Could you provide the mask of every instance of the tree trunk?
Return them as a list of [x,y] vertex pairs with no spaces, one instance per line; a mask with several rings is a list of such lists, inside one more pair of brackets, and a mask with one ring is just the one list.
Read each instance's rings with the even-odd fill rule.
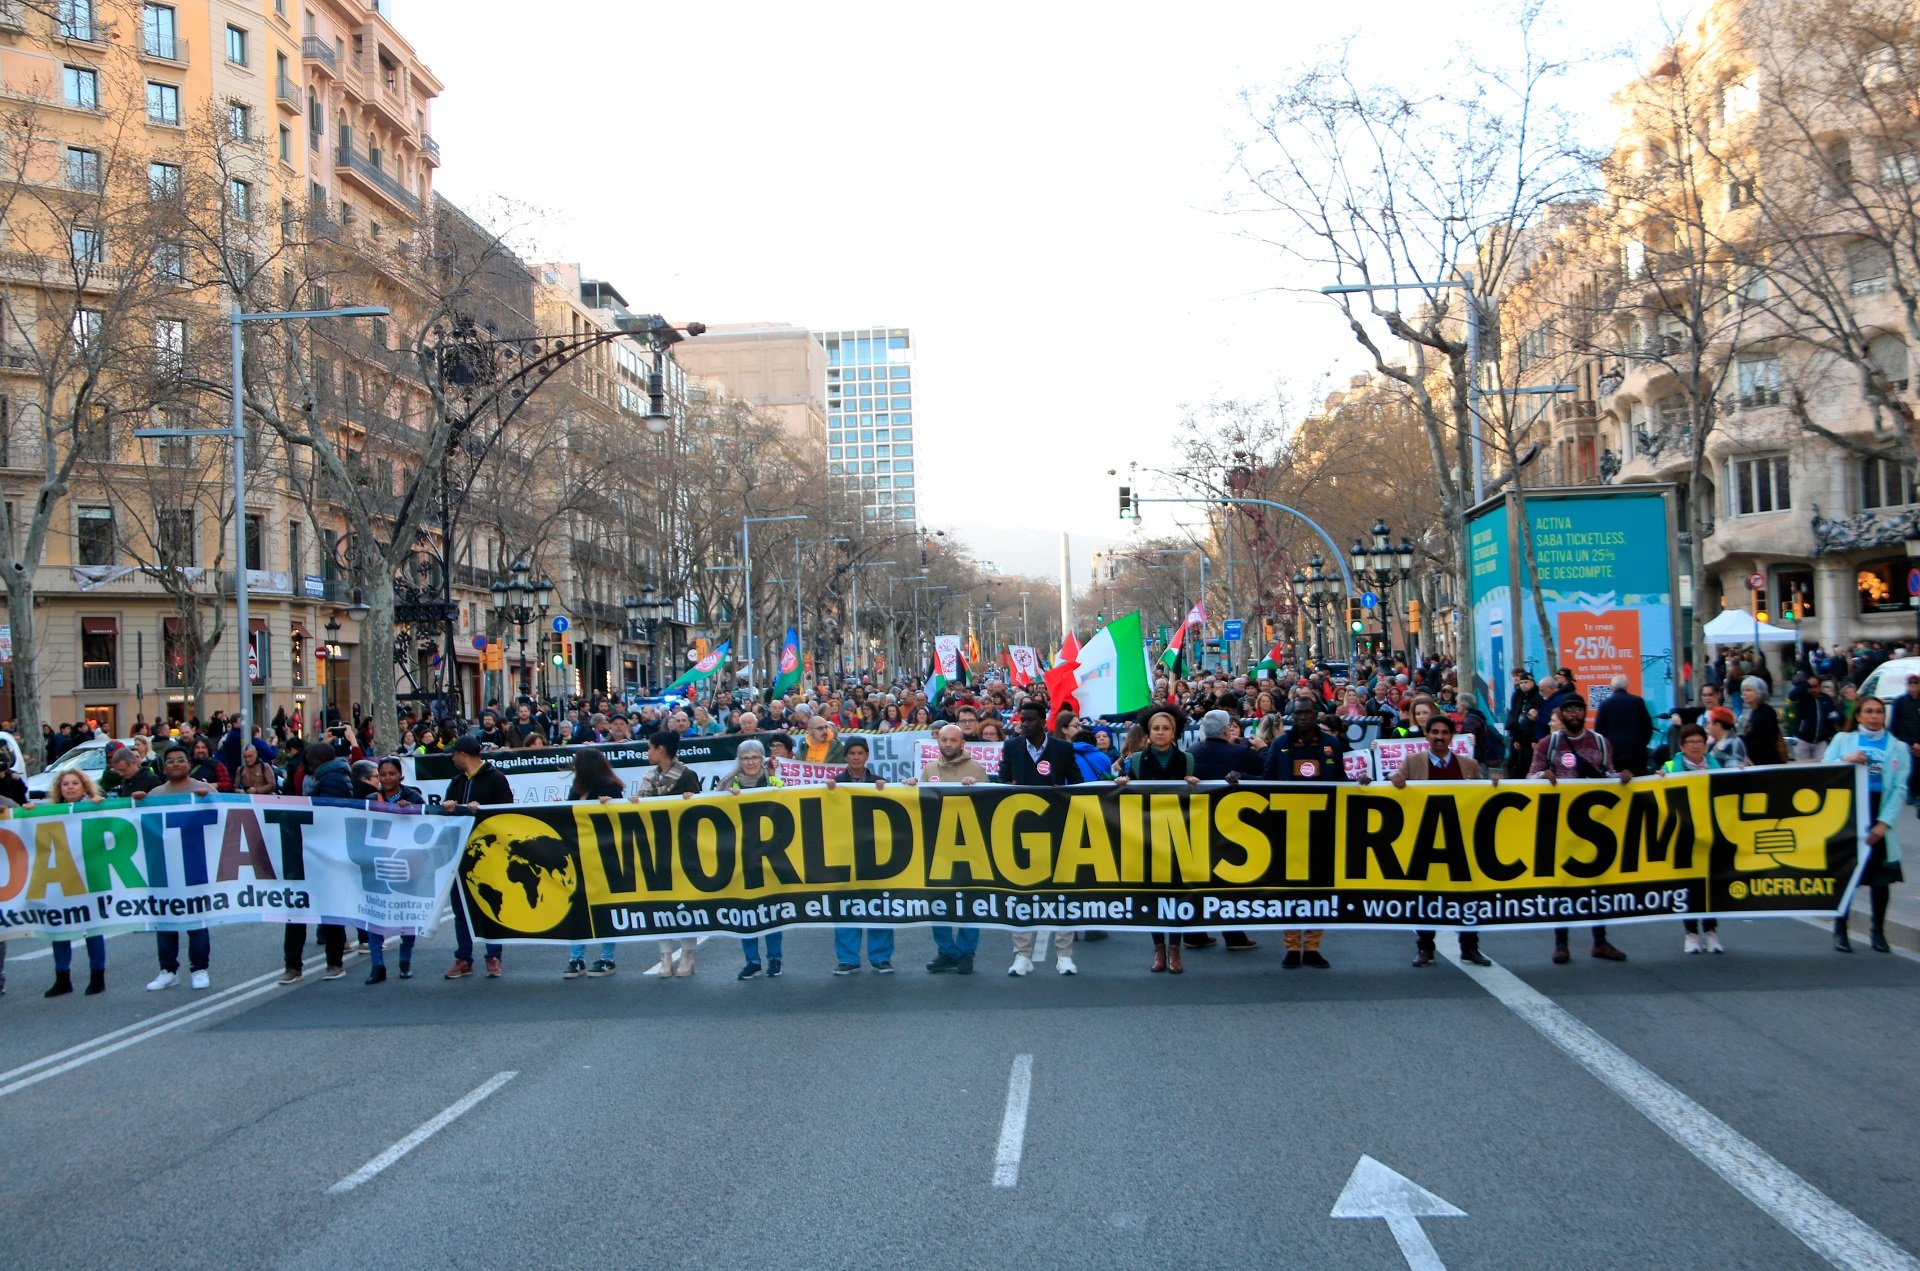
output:
[[9,668],[12,679],[18,740],[29,772],[39,772],[45,760],[41,728],[42,718],[39,701],[40,683],[37,666],[37,642],[34,624],[34,590],[31,569],[16,567],[7,580],[7,608],[11,630],[13,659]]
[[[375,737],[383,748],[392,748],[398,733],[397,701],[392,654],[394,642],[394,594],[393,567],[377,557],[360,572],[366,587],[365,601],[370,611],[362,624],[360,652],[364,685],[362,692],[366,715],[373,723]],[[351,701],[339,704],[346,719],[352,705]]]
[[[1555,635],[1540,587],[1533,534],[1523,487],[1518,479],[1520,473],[1515,469],[1511,486],[1511,508],[1516,521],[1526,582],[1534,607],[1534,615],[1542,637],[1543,657],[1546,663],[1539,674],[1553,673],[1557,668]],[[1524,646],[1520,651],[1524,659]]]

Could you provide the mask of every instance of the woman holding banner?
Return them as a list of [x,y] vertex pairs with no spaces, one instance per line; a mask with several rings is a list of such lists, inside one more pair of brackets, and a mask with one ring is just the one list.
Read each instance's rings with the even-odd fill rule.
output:
[[[568,797],[569,803],[595,799],[604,802],[626,797],[625,785],[613,770],[603,751],[582,748],[573,755],[573,778]],[[582,976],[599,979],[616,973],[615,942],[603,941],[600,946],[600,956],[589,969],[584,959],[585,946],[581,943],[571,944],[563,978],[572,979]]]
[[[1883,931],[1893,885],[1904,881],[1896,825],[1900,809],[1906,805],[1911,763],[1907,749],[1886,730],[1887,714],[1885,702],[1876,696],[1862,697],[1846,731],[1839,733],[1827,745],[1824,758],[1829,763],[1853,763],[1867,767],[1870,806],[1875,816],[1866,838],[1870,854],[1859,881],[1869,889],[1871,900],[1870,946],[1877,952],[1892,952]],[[1852,953],[1848,931],[1850,908],[1834,921],[1834,946],[1838,952]]]
[[[1156,781],[1179,781],[1194,786],[1200,779],[1194,775],[1192,757],[1178,746],[1178,740],[1183,729],[1182,721],[1171,707],[1162,706],[1151,709],[1145,721],[1145,745],[1125,759],[1122,772],[1114,777],[1114,785],[1123,787],[1131,780]],[[1153,931],[1152,936],[1154,951],[1150,972],[1184,973],[1181,957],[1181,932]]]
[[[738,795],[741,791],[783,787],[784,782],[770,770],[764,746],[758,741],[748,739],[737,743],[735,767],[722,782],[720,788],[730,795]],[[761,973],[760,938],[750,937],[740,940],[746,963],[736,978],[743,981],[757,977]],[[774,931],[766,935],[767,971],[769,978],[778,977],[782,972],[783,932]]]
[[[1697,724],[1685,724],[1678,731],[1679,753],[1662,765],[1659,771],[1665,774],[1678,774],[1720,770],[1725,766],[1711,750],[1706,730]],[[1710,917],[1703,920],[1689,918],[1683,920],[1684,938],[1683,948],[1685,953],[1692,955],[1704,952],[1720,954],[1725,952],[1717,933],[1717,920]]]
[[[73,805],[102,802],[103,796],[88,774],[76,769],[67,769],[60,774],[51,792],[50,803],[68,805],[70,810],[79,810]],[[51,943],[55,974],[54,983],[43,995],[49,998],[71,994],[72,941],[56,940]],[[104,991],[104,973],[106,965],[105,936],[92,934],[85,939],[89,965],[89,979],[85,995],[96,995]]]

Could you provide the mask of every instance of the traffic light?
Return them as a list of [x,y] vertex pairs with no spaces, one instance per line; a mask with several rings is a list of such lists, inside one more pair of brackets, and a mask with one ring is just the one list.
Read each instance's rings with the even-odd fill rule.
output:
[[1408,607],[1409,630],[1416,633],[1421,632],[1421,603],[1417,600],[1410,600]]
[[1349,597],[1347,602],[1349,627],[1352,632],[1357,634],[1364,632],[1365,628],[1364,610],[1360,599],[1355,597]]
[[1275,630],[1273,621],[1269,618],[1262,621],[1264,641],[1270,646],[1275,641]]
[[1120,486],[1119,491],[1119,519],[1130,519],[1134,517],[1137,511],[1130,486]]

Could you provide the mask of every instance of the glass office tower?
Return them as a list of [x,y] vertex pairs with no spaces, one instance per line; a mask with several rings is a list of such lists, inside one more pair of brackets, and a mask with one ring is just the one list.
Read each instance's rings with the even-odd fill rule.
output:
[[911,368],[913,343],[907,328],[875,327],[815,332],[827,352],[827,415],[828,477],[834,515],[860,519],[877,530],[889,528],[911,535],[917,527]]

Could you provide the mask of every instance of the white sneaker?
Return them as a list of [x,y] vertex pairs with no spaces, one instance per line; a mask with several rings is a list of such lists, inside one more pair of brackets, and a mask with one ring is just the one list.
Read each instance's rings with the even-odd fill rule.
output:
[[1707,952],[1713,954],[1723,954],[1725,950],[1716,932],[1706,932],[1703,937],[1703,942]]
[[146,985],[147,991],[162,991],[175,985],[178,981],[179,977],[177,973],[163,970]]
[[1069,956],[1062,955],[1056,958],[1058,973],[1064,976],[1077,974],[1077,968],[1073,959]]
[[205,970],[191,971],[190,983],[193,990],[207,990],[210,986],[210,973]]
[[1684,952],[1689,955],[1702,953],[1702,944],[1700,935],[1690,932],[1685,935],[1684,944]]
[[1008,974],[1013,977],[1023,977],[1029,975],[1033,969],[1033,962],[1031,956],[1024,954],[1018,954],[1015,958]]

